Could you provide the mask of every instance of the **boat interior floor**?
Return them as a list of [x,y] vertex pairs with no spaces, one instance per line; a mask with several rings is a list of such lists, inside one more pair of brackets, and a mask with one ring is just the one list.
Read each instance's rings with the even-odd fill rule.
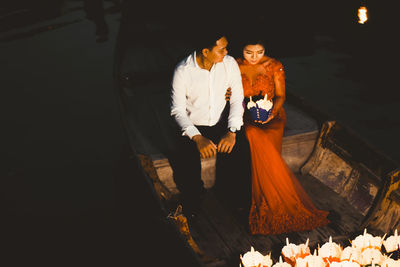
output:
[[[251,235],[247,228],[247,217],[242,214],[238,214],[218,200],[218,196],[212,186],[206,187],[207,191],[200,212],[195,220],[188,223],[191,236],[206,257],[202,262],[208,262],[207,266],[239,266],[240,256],[249,251],[252,247],[265,255],[270,252],[274,261],[279,260],[279,256],[287,238],[292,243],[298,244],[303,243],[309,238],[309,244],[311,251],[328,241],[331,235],[333,241],[340,243],[344,248],[360,230],[364,216],[345,200],[346,198],[337,193],[319,180],[308,174],[299,173],[301,167],[311,154],[318,136],[319,126],[316,121],[299,108],[285,101],[285,108],[288,120],[284,132],[282,148],[282,155],[318,209],[330,211],[330,224],[310,231],[298,232],[276,235]],[[156,172],[150,168],[149,177],[161,187],[165,188],[174,197],[168,198],[168,211],[172,213],[176,210],[178,202],[176,188],[172,179],[172,173],[164,152],[174,145],[172,134],[173,130],[168,99],[170,94],[166,89],[164,81],[156,80],[142,84],[138,87],[124,87],[121,94],[125,109],[124,117],[130,142],[136,153],[149,158]],[[213,180],[213,162],[205,161],[206,170],[205,185],[211,185]]]
[[[324,210],[330,211],[329,218],[331,224],[308,231],[297,232],[275,235],[251,235],[248,230],[247,214],[240,214],[222,203],[218,198],[213,188],[208,189],[205,196],[198,214],[194,220],[189,220],[188,225],[193,239],[208,260],[207,266],[238,266],[240,262],[240,256],[249,251],[252,247],[264,255],[271,253],[274,262],[278,262],[281,250],[286,243],[286,237],[292,243],[298,244],[303,243],[308,239],[311,252],[328,241],[331,235],[333,241],[344,247],[349,245],[355,231],[357,231],[364,216],[356,210],[341,196],[315,178],[309,175],[302,175],[296,172],[296,176],[306,191],[312,199],[317,208]],[[179,203],[169,203],[170,207]]]

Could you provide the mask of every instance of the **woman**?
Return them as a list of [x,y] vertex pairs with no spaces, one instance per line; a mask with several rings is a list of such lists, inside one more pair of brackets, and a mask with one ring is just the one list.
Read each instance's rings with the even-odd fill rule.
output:
[[[326,218],[329,212],[317,209],[281,156],[282,138],[286,119],[286,115],[283,106],[285,99],[285,75],[283,65],[277,60],[265,55],[265,47],[261,41],[251,41],[243,46],[243,58],[237,59],[241,72],[246,108],[244,120],[245,133],[250,145],[252,176],[252,198],[249,216],[249,229],[252,234],[276,234],[308,230],[325,225],[330,221]],[[248,106],[249,101],[253,104],[261,99],[265,101],[271,100],[273,105],[270,115],[265,121],[250,118]]]

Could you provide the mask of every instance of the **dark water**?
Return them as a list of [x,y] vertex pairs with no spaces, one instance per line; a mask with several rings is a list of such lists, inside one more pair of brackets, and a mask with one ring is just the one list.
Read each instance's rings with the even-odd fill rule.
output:
[[[113,89],[112,72],[116,37],[121,15],[113,9],[111,1],[105,1],[106,17],[110,30],[108,42],[96,43],[94,23],[86,19],[81,1],[61,1],[48,9],[14,4],[2,8],[0,45],[1,57],[1,135],[0,203],[2,220],[5,224],[0,242],[6,247],[0,260],[9,260],[8,266],[25,266],[27,262],[44,266],[108,266],[135,265],[139,254],[153,259],[146,266],[154,266],[154,262],[175,262],[177,266],[195,266],[185,247],[169,227],[159,220],[158,203],[152,198],[147,185],[139,178],[142,174],[126,150],[127,146]],[[399,145],[400,123],[398,117],[397,74],[390,64],[395,55],[391,8],[371,2],[371,20],[363,27],[350,21],[356,12],[359,1],[348,1],[344,4],[331,5],[331,10],[325,14],[326,7],[312,1],[303,5],[287,3],[290,9],[283,9],[286,4],[265,6],[276,13],[273,25],[279,25],[268,29],[280,36],[272,51],[291,66],[300,66],[296,60],[300,58],[304,68],[329,69],[307,58],[316,51],[327,51],[338,70],[334,76],[337,85],[330,87],[331,80],[318,80],[296,87],[296,92],[316,106],[359,132],[361,136],[400,163]],[[330,36],[315,43],[308,38],[315,36]],[[158,256],[152,257],[152,250]]]

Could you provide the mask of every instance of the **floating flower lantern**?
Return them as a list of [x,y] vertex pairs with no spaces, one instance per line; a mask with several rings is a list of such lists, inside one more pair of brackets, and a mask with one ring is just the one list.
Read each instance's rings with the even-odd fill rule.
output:
[[368,233],[367,234],[367,229],[365,229],[363,235],[360,235],[355,238],[351,243],[354,248],[358,248],[362,251],[367,248],[374,248],[380,250],[385,236],[383,238],[378,236],[375,237]]
[[310,255],[309,243],[309,239],[307,239],[306,243],[300,244],[298,246],[299,252],[296,256],[296,258],[303,258],[309,255]]
[[336,262],[332,262],[330,265],[330,267],[360,267],[360,264],[359,263],[352,260],[343,260],[345,261]]
[[286,238],[286,245],[283,247],[281,252],[286,262],[288,262],[291,266],[295,266],[296,260],[296,256],[298,253],[298,247],[296,244],[290,243],[288,238]]
[[309,242],[308,238],[305,244],[302,244],[298,245],[291,243],[290,243],[288,238],[286,238],[286,245],[282,248],[282,252],[281,252],[285,260],[285,262],[288,262],[291,266],[295,266],[296,264],[296,259],[299,258],[303,258],[311,254],[308,246]]
[[380,250],[373,248],[367,248],[362,251],[360,259],[360,264],[363,265],[381,265],[382,263],[386,258],[381,252]]
[[395,252],[393,251],[399,250],[400,244],[400,236],[398,236],[398,233],[396,228],[394,235],[393,235],[389,237],[384,241],[383,240],[383,244],[385,248],[386,252],[390,253],[391,252]]
[[381,267],[400,267],[400,260],[395,260],[388,257],[382,262]]
[[272,267],[291,267],[291,264],[290,264],[286,262],[282,261],[282,256],[279,257],[279,262],[275,263]]
[[263,257],[261,264],[262,267],[271,267],[273,264],[273,262],[271,258],[271,253],[269,253],[269,254]]
[[356,262],[359,264],[361,260],[361,249],[350,246],[344,248],[342,252],[340,260],[343,261],[349,261],[351,260]]
[[329,242],[325,243],[323,246],[318,249],[318,253],[324,260],[327,264],[328,267],[330,263],[335,262],[339,262],[341,257],[342,251],[342,250],[341,246],[334,242],[332,242],[332,238],[331,235],[329,238]]
[[313,255],[309,255],[303,258],[298,258],[296,262],[296,267],[325,267],[326,265],[326,264],[322,257],[318,255],[316,250],[314,250],[314,254]]
[[243,264],[243,267],[271,267],[273,263],[271,258],[271,254],[265,256],[260,253],[261,252],[255,251],[253,247],[251,247],[251,251],[247,252],[242,256],[240,254],[240,258]]

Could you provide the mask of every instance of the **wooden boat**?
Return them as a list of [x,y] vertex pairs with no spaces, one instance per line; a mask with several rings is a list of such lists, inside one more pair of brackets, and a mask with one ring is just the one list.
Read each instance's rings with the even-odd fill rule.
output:
[[[155,195],[160,201],[165,219],[173,222],[177,230],[199,260],[200,266],[239,266],[239,254],[244,254],[252,247],[264,254],[270,252],[276,261],[287,236],[292,243],[303,243],[309,238],[311,248],[315,248],[332,237],[334,241],[344,246],[348,244],[348,240],[365,230],[378,235],[389,234],[399,227],[400,217],[399,165],[382,153],[372,147],[350,129],[337,122],[332,118],[308,104],[305,100],[288,90],[285,106],[288,119],[283,139],[282,152],[283,157],[311,197],[318,208],[331,211],[331,224],[314,230],[287,234],[265,236],[249,234],[244,222],[221,203],[212,191],[215,178],[215,158],[202,160],[202,175],[207,191],[197,222],[187,224],[186,218],[179,213],[178,192],[172,178],[172,171],[164,152],[174,145],[171,136],[173,128],[169,114],[169,98],[170,80],[173,68],[180,58],[190,52],[190,45],[180,36],[175,34],[162,25],[149,25],[142,27],[126,29],[121,23],[121,30],[117,42],[115,62],[116,91],[121,110],[121,117],[133,152],[143,171],[143,178],[149,181]],[[290,88],[291,82],[289,78],[287,82]]]

